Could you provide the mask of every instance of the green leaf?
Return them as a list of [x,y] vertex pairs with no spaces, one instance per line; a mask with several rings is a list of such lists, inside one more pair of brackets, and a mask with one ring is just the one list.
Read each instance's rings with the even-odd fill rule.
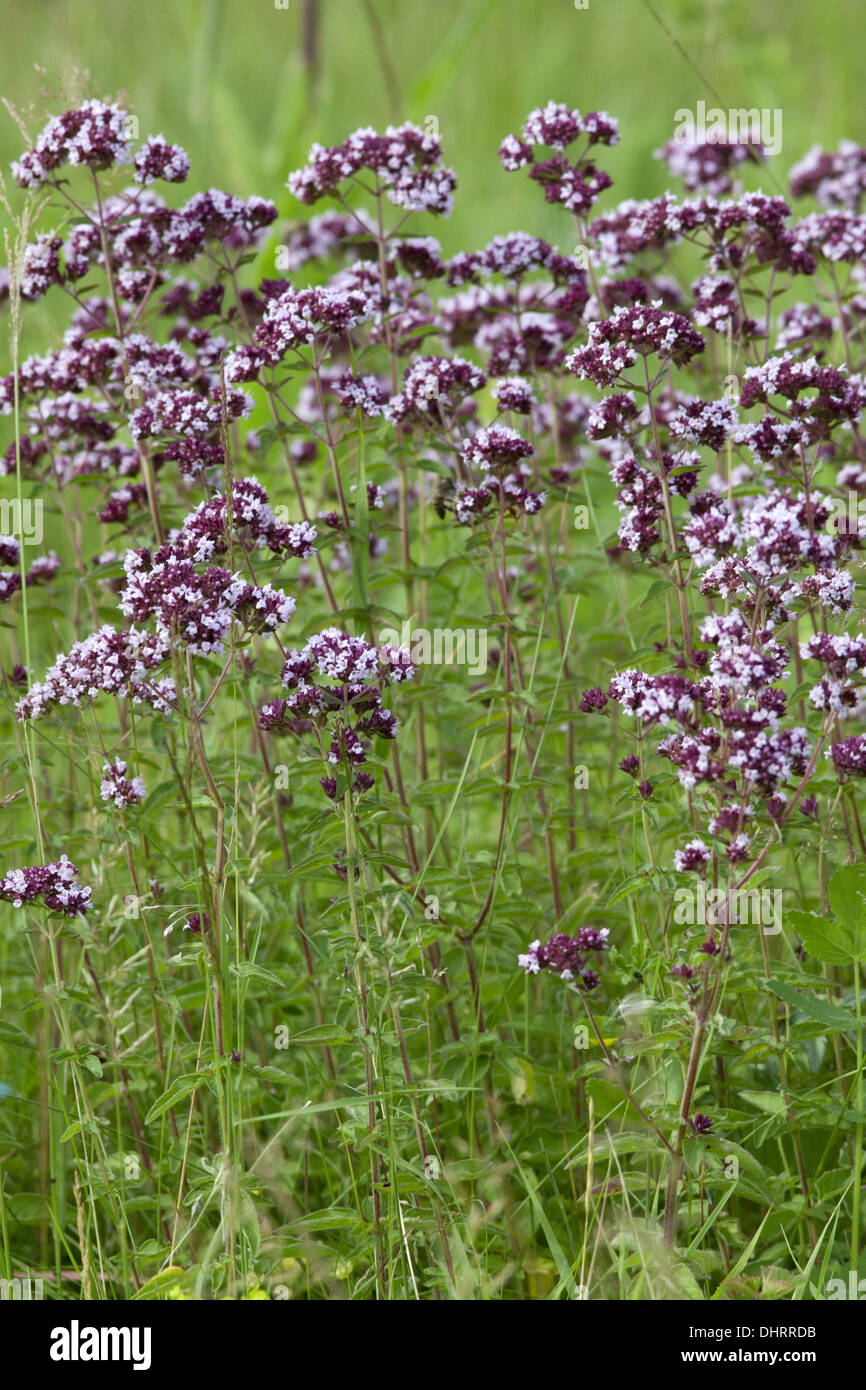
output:
[[186,1272],[181,1266],[170,1266],[155,1275],[130,1296],[131,1301],[140,1300],[147,1300],[153,1295],[158,1294],[180,1283]]
[[640,872],[630,876],[621,883],[619,887],[609,898],[606,905],[608,909],[624,898],[636,892],[649,882],[651,875],[646,872]]
[[197,1090],[208,1080],[208,1072],[196,1072],[179,1077],[172,1084],[152,1106],[145,1117],[145,1124],[148,1124]]
[[856,1019],[852,1013],[812,994],[798,991],[773,976],[767,982],[767,987],[786,1003],[820,1023],[830,1031],[842,1031],[856,1027]]
[[823,918],[814,913],[797,910],[790,910],[785,914],[787,922],[791,925],[800,937],[804,947],[808,953],[829,964],[845,964],[852,958],[846,943],[843,930],[838,924]]
[[232,962],[230,966],[231,972],[242,979],[255,979],[285,990],[285,982],[273,972],[251,962],[241,961],[236,963]]
[[832,877],[829,887],[829,900],[838,923],[844,929],[849,948],[849,960],[860,960],[866,953],[866,865],[851,865],[838,870]]
[[519,1057],[514,1057],[507,1066],[511,1074],[511,1088],[515,1101],[521,1104],[529,1104],[534,1098],[536,1091],[536,1082],[533,1068],[526,1059]]
[[785,1114],[786,1104],[783,1096],[776,1092],[766,1091],[740,1090],[738,1096],[756,1108],[773,1115]]
[[657,597],[672,590],[673,586],[669,580],[665,579],[661,579],[653,582],[638,604],[638,609],[641,610],[651,603]]
[[353,1041],[352,1035],[344,1028],[337,1025],[323,1024],[302,1031],[296,1034],[289,1039],[291,1045],[308,1046],[331,1044],[345,1044]]
[[308,1231],[321,1231],[345,1229],[356,1229],[359,1225],[358,1213],[353,1208],[343,1207],[333,1207],[302,1217],[304,1229]]

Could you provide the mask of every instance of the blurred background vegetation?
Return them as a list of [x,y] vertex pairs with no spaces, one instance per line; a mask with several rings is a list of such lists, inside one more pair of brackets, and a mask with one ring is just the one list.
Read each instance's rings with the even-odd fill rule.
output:
[[[621,120],[622,143],[603,158],[616,183],[601,206],[626,196],[650,196],[666,187],[665,170],[651,154],[672,133],[675,110],[703,100],[729,107],[782,108],[785,140],[774,170],[778,183],[813,140],[833,144],[844,134],[863,141],[862,59],[866,12],[861,0],[759,0],[589,0],[586,10],[564,0],[279,0],[197,0],[158,0],[149,4],[119,4],[114,0],[4,0],[0,91],[27,116],[33,132],[61,104],[50,96],[75,69],[90,71],[90,95],[126,95],[143,135],[159,132],[186,147],[192,161],[191,190],[211,184],[245,196],[255,192],[276,199],[287,215],[298,209],[281,185],[314,140],[333,144],[356,126],[437,116],[446,155],[461,179],[454,217],[435,229],[447,253],[481,244],[511,226],[561,240],[564,223],[522,176],[504,174],[495,155],[501,138],[520,124],[529,109],[551,98],[587,109],[607,109]],[[0,112],[0,161],[5,170],[22,142],[12,121]]]

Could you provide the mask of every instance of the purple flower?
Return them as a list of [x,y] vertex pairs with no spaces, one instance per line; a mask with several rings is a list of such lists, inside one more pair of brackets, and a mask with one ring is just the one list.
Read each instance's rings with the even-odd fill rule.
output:
[[705,1135],[710,1133],[713,1128],[713,1122],[712,1118],[703,1113],[697,1112],[694,1117],[689,1119],[689,1127],[695,1135]]
[[491,472],[499,476],[504,472],[513,470],[523,459],[532,456],[532,445],[515,431],[501,424],[479,429],[472,437],[462,441],[462,454],[467,463],[477,465],[485,472]]
[[349,239],[357,238],[369,223],[358,216],[330,210],[297,224],[288,232],[283,243],[286,254],[282,264],[287,271],[297,271],[310,261],[321,261],[333,257],[340,251],[354,253],[358,248],[350,243]]
[[[158,394],[134,412],[129,423],[130,434],[135,441],[173,434],[196,444],[218,435],[222,421],[222,403],[219,390],[210,399],[191,391],[171,391]],[[246,415],[252,407],[251,399],[240,391],[228,391],[225,404],[228,420],[232,421]]]
[[763,153],[762,145],[737,141],[689,141],[674,137],[656,152],[656,157],[663,159],[670,174],[683,180],[688,191],[702,191],[716,196],[731,192],[735,187],[732,172],[747,160],[759,163]]
[[685,849],[674,852],[674,867],[677,871],[686,872],[701,872],[711,858],[711,852],[700,838],[696,837],[686,844]]
[[384,413],[388,398],[385,378],[369,375],[363,377],[347,372],[338,381],[335,386],[335,393],[347,412],[359,411],[369,419],[381,417]]
[[162,135],[149,137],[136,153],[134,160],[135,170],[135,182],[146,185],[158,180],[174,183],[185,182],[189,172],[189,161],[187,155],[180,147],[168,144]]
[[255,586],[219,567],[207,567],[200,574],[192,561],[187,559],[172,546],[165,546],[151,554],[146,551],[128,551],[124,564],[127,582],[120,596],[120,612],[137,622],[154,619],[158,638],[168,647],[172,641],[179,641],[194,654],[222,653],[235,619],[254,631],[272,630],[290,620],[295,607],[295,600],[269,585]]
[[[399,731],[396,717],[382,702],[384,687],[413,679],[415,672],[408,650],[388,644],[376,648],[362,638],[350,636],[331,627],[309,638],[303,649],[290,651],[282,671],[282,682],[289,694],[262,707],[259,713],[259,728],[278,733],[292,730],[298,718],[329,725],[331,740],[326,757],[331,765],[345,769],[366,761],[371,737],[394,739]],[[374,780],[365,774],[355,774],[351,784],[359,791],[368,790]],[[321,782],[325,794],[332,798],[336,793],[336,779],[329,774]]]
[[[234,480],[232,488],[233,535],[251,549],[268,549],[276,555],[307,558],[315,552],[316,529],[305,521],[289,524],[280,523],[269,505],[267,492],[254,476]],[[185,518],[179,530],[172,538],[172,550],[198,563],[206,563],[215,556],[227,553],[229,545],[226,527],[226,499],[218,492],[209,501],[203,502]]]
[[63,277],[60,264],[60,251],[63,245],[62,239],[50,232],[38,234],[35,242],[28,245],[24,251],[21,273],[21,293],[25,298],[33,300],[40,298],[53,285],[61,283]]
[[587,436],[596,441],[627,433],[629,425],[637,418],[638,413],[633,394],[629,392],[611,394],[595,405],[589,415],[586,428]]
[[144,783],[139,775],[129,780],[126,776],[127,764],[117,757],[114,763],[106,762],[103,768],[103,775],[100,787],[100,793],[103,801],[110,802],[119,809],[124,809],[141,801],[146,793]]
[[174,681],[170,678],[152,681],[149,674],[168,656],[168,639],[135,630],[118,631],[108,624],[82,641],[74,644],[68,655],[59,656],[42,682],[34,684],[15,708],[19,720],[39,718],[56,705],[81,705],[103,692],[123,697],[129,695],[134,703],[144,702],[162,713],[170,713],[175,703]]
[[866,735],[851,735],[840,742],[833,744],[828,751],[827,756],[831,757],[838,774],[846,776],[866,776]]
[[392,203],[409,211],[426,211],[447,216],[451,213],[456,178],[453,172],[441,163],[440,141],[409,122],[399,127],[388,126],[382,136],[370,128],[358,129],[339,145],[327,148],[315,143],[309,153],[307,165],[290,174],[286,186],[302,203],[313,204],[365,170],[372,172]]
[[854,141],[845,139],[840,141],[837,151],[825,151],[816,143],[809,151],[789,172],[791,190],[794,197],[813,196],[827,208],[840,209],[855,213],[859,211],[866,185],[866,150]]
[[290,289],[269,300],[262,319],[254,332],[255,346],[241,345],[226,357],[226,379],[233,382],[252,381],[264,366],[278,364],[287,353],[310,345],[315,339],[343,335],[359,324],[371,318],[375,311],[375,299],[361,288],[339,288],[324,286],[300,290]]
[[13,175],[20,186],[30,188],[40,187],[55,170],[66,164],[86,166],[94,170],[102,170],[130,162],[127,115],[117,105],[107,105],[97,100],[87,100],[78,108],[51,119],[39,135],[32,150],[26,152],[12,165]]
[[565,367],[580,377],[593,380],[600,387],[612,385],[641,356],[657,355],[680,365],[705,350],[705,341],[684,316],[664,309],[659,300],[649,306],[617,307],[611,318],[591,324],[587,346],[578,350],[566,359]]
[[41,903],[52,912],[72,917],[86,913],[91,904],[91,889],[79,885],[79,869],[63,854],[59,861],[45,865],[7,871],[0,883],[0,897],[18,909],[26,903]]
[[384,412],[390,423],[412,427],[424,423],[442,424],[448,413],[454,413],[464,400],[485,385],[485,375],[477,366],[459,357],[448,358],[427,356],[418,358],[405,371],[400,392],[391,399]]
[[516,376],[500,379],[492,389],[492,394],[500,410],[529,415],[536,404],[532,383],[523,377]]
[[[603,190],[611,186],[609,174],[599,170],[587,156],[588,149],[595,144],[613,145],[619,140],[617,122],[605,112],[595,112],[582,116],[578,110],[551,101],[543,108],[537,108],[529,113],[520,136],[508,135],[500,146],[499,155],[504,168],[509,172],[530,166],[530,177],[544,187],[546,201],[560,204],[577,216],[585,215]],[[564,152],[583,137],[585,149],[574,163]],[[548,158],[535,158],[544,149],[552,152]]]
[[147,506],[147,487],[143,484],[126,484],[120,489],[110,494],[108,501],[98,512],[99,520],[107,524],[118,524],[127,522],[129,518],[129,512],[131,507],[142,509]]
[[607,949],[608,928],[582,927],[575,938],[563,932],[553,935],[544,946],[538,939],[531,943],[527,951],[518,956],[518,963],[527,975],[536,974],[542,969],[550,969],[559,974],[563,980],[575,982],[579,987],[590,990],[596,987],[599,982],[598,975],[587,965],[587,953],[593,951],[601,952]]
[[580,701],[580,709],[586,713],[603,710],[606,706],[607,702],[607,697],[600,687],[594,687],[584,692]]

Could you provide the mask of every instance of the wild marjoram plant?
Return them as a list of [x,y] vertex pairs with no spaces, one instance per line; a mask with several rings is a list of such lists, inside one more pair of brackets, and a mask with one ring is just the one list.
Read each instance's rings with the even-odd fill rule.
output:
[[[434,134],[410,124],[314,148],[286,186],[301,204],[334,206],[285,228],[272,202],[209,190],[181,199],[190,161],[160,135],[135,144],[122,106],[93,99],[50,120],[12,169],[23,196],[6,189],[10,372],[0,383],[11,530],[0,539],[6,635],[0,1116],[2,1275],[46,1279],[59,1298],[822,1298],[859,1285],[863,1100],[860,961],[866,950],[866,848],[856,792],[866,764],[866,636],[858,632],[866,306],[866,150],[813,151],[791,173],[791,194],[818,204],[798,220],[785,200],[736,183],[766,173],[760,143],[673,139],[659,152],[689,192],[595,210],[612,181],[595,157],[619,140],[616,120],[550,103],[501,144],[505,170],[525,170],[561,214],[569,255],[522,231],[446,258],[422,219],[450,214],[456,182]],[[23,355],[50,321],[27,314],[42,297],[71,311],[60,345]],[[419,650],[384,640],[412,627],[426,634]],[[450,638],[481,633],[470,660]]]

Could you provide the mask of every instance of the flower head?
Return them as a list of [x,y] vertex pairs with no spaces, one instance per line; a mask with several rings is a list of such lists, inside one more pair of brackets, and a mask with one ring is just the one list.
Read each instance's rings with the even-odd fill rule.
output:
[[40,904],[53,912],[70,917],[84,914],[91,905],[91,888],[79,885],[79,869],[63,854],[59,860],[45,865],[9,870],[0,881],[0,898],[19,908],[27,903]]
[[289,175],[287,187],[303,204],[315,203],[364,171],[371,172],[394,205],[413,212],[427,211],[447,216],[451,213],[456,178],[452,170],[442,164],[440,141],[409,122],[398,127],[388,126],[383,135],[370,128],[358,129],[339,145],[330,147],[314,144],[310,151],[307,164]]
[[588,990],[596,988],[600,977],[588,966],[588,955],[592,952],[601,952],[607,949],[608,928],[582,927],[574,937],[564,933],[555,934],[544,945],[538,940],[531,943],[526,953],[519,955],[518,964],[528,974],[536,974],[543,969],[551,969],[564,980],[576,983],[580,988]]
[[118,105],[108,105],[98,100],[87,100],[79,107],[51,119],[39,135],[32,149],[26,152],[13,165],[13,175],[20,186],[30,188],[40,187],[58,169],[67,164],[101,170],[128,163],[131,159],[128,130],[128,116]]

